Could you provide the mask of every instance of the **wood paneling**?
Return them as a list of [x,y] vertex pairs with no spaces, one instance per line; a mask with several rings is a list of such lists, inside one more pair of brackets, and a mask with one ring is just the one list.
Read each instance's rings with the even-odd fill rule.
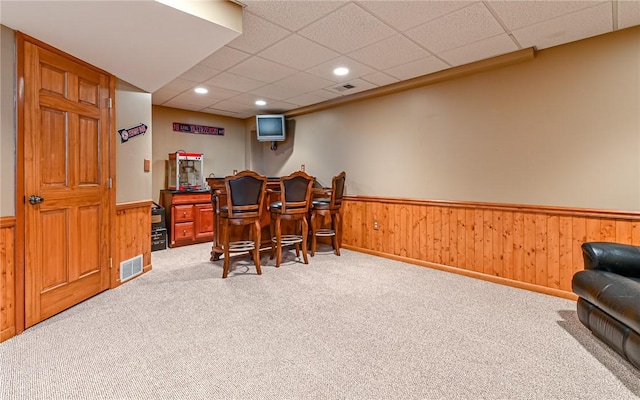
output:
[[[355,196],[347,196],[343,204],[344,231],[343,247],[419,264],[518,287],[573,299],[575,295],[571,291],[571,280],[575,272],[583,269],[581,244],[587,241],[607,241],[640,245],[640,213],[602,210],[464,202],[449,202]],[[374,221],[378,221],[380,229],[373,229]]]
[[15,271],[15,217],[2,217],[0,220],[0,342],[8,339],[16,334],[16,314]]
[[151,270],[151,212],[152,200],[120,204],[116,205],[116,241],[115,245],[116,253],[116,257],[113,261],[111,278],[112,288],[121,285],[119,268],[120,262],[142,254],[143,258],[144,272]]

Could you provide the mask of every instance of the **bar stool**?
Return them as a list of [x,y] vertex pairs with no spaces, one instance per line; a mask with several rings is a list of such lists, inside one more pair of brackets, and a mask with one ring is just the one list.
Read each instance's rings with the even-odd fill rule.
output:
[[[315,256],[316,246],[316,237],[332,237],[332,245],[336,255],[340,256],[340,247],[342,239],[342,222],[340,213],[346,178],[346,174],[344,171],[332,178],[332,185],[331,189],[323,189],[323,194],[329,195],[329,198],[318,198],[313,200],[312,205],[310,224],[311,224],[311,246],[310,250],[311,256]],[[327,215],[331,218],[331,224],[330,228],[323,228],[322,223]],[[316,229],[316,220],[317,215],[323,217],[320,223],[320,227]]]
[[[308,227],[307,216],[310,209],[312,186],[315,179],[302,171],[298,171],[286,176],[280,178],[280,188],[281,200],[270,204],[271,222],[270,228],[272,245],[271,258],[273,258],[276,252],[276,267],[279,267],[282,259],[282,246],[295,245],[297,256],[302,248],[304,263],[308,265],[307,250]],[[282,234],[282,229],[281,224],[282,220],[286,220],[295,221],[295,230],[293,234]]]
[[[230,264],[230,253],[252,251],[252,257],[258,275],[261,275],[260,260],[260,254],[261,232],[260,219],[262,215],[264,198],[266,190],[267,178],[252,171],[247,170],[225,178],[227,204],[220,208],[220,216],[222,235],[222,245],[224,253],[223,278],[227,277]],[[230,242],[230,231],[231,225],[240,226],[252,225],[252,232],[248,240],[242,240]]]

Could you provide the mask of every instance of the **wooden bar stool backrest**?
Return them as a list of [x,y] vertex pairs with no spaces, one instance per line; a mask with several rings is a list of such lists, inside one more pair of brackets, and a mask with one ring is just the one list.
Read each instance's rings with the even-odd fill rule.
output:
[[[220,217],[222,224],[222,245],[224,253],[223,278],[227,277],[230,265],[230,253],[250,251],[257,273],[261,275],[260,260],[260,254],[261,230],[260,221],[262,214],[267,182],[267,178],[252,171],[247,170],[225,178],[226,196],[227,204],[220,208]],[[252,237],[231,242],[230,237],[230,225],[252,225]]]
[[225,183],[227,191],[227,202],[229,218],[246,218],[259,217],[262,210],[266,190],[267,178],[252,171],[243,171],[235,175],[225,178]]
[[[276,267],[279,267],[282,256],[282,247],[295,244],[297,254],[302,251],[305,264],[308,264],[307,252],[308,224],[307,216],[308,216],[311,204],[312,187],[315,179],[302,171],[298,171],[280,178],[280,201],[275,202],[270,205],[271,219],[271,227],[272,245],[271,258],[276,257]],[[281,227],[281,220],[291,220],[296,221],[296,231],[292,234],[283,234]]]
[[314,179],[304,172],[299,171],[281,178],[281,200],[282,204],[281,211],[284,214],[291,214],[308,213],[311,203],[310,201]]
[[[340,255],[340,249],[342,237],[342,222],[340,214],[346,179],[346,173],[343,171],[332,178],[332,184],[330,192],[325,189],[325,193],[329,195],[329,198],[317,198],[312,201],[311,219],[310,223],[312,232],[310,251],[311,255],[315,255],[317,241],[315,237],[332,237],[332,245],[337,256]],[[331,218],[331,228],[316,227],[317,223],[316,216],[328,216]],[[322,218],[319,223],[322,225]]]
[[335,176],[332,180],[332,187],[330,201],[330,209],[340,208],[342,204],[342,198],[343,198],[346,179],[346,174],[344,171]]

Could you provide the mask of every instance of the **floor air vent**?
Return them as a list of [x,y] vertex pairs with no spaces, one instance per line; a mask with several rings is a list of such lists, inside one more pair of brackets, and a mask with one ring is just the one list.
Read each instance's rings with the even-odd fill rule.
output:
[[124,282],[142,273],[143,267],[143,258],[142,254],[135,257],[120,263],[120,281]]

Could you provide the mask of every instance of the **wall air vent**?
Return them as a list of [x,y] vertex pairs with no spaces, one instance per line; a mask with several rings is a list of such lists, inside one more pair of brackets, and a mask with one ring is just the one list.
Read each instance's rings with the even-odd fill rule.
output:
[[143,269],[143,256],[142,254],[120,263],[120,279],[121,283],[126,281],[142,273]]
[[355,88],[355,86],[350,84],[346,84],[334,88],[334,90],[341,92]]

